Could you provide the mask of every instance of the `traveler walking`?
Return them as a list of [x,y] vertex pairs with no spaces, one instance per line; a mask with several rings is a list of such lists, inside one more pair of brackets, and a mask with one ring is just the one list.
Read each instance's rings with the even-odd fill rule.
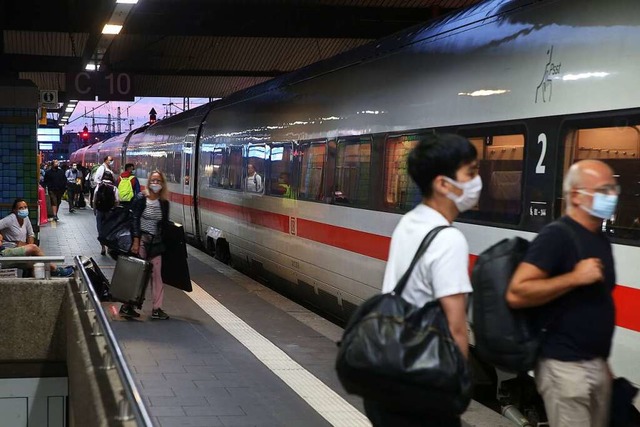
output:
[[58,215],[58,209],[67,186],[67,180],[64,172],[60,169],[58,160],[54,160],[51,168],[45,173],[44,186],[48,190],[55,222],[59,220]]
[[134,174],[134,169],[135,165],[132,163],[127,163],[125,166],[125,170],[120,175],[116,183],[119,191],[120,201],[123,206],[128,204],[133,200],[134,196],[140,192],[140,185],[138,180]]
[[75,163],[71,167],[65,171],[65,175],[67,182],[67,200],[69,207],[69,212],[72,213],[74,212],[75,200],[77,192],[81,190],[77,183],[78,179],[82,176]]
[[[132,219],[132,243],[131,252],[152,263],[151,285],[152,289],[152,319],[166,320],[170,317],[162,309],[164,294],[164,285],[161,274],[162,268],[162,254],[165,249],[162,232],[165,224],[169,221],[169,211],[168,190],[165,177],[161,172],[156,170],[149,175],[147,191],[136,194],[131,205]],[[140,317],[130,304],[123,304],[120,309],[120,314],[125,317]]]
[[[412,258],[406,254],[416,253],[426,235],[437,227],[450,225],[460,213],[474,207],[479,199],[482,183],[478,174],[477,153],[475,147],[466,139],[460,136],[448,134],[437,134],[428,136],[421,140],[410,154],[408,160],[408,170],[411,177],[419,187],[423,198],[419,205],[402,217],[392,235],[389,257],[386,267],[382,289],[383,293],[392,292],[411,264]],[[468,352],[466,302],[467,294],[472,292],[468,271],[469,252],[465,236],[455,227],[447,227],[440,231],[414,268],[401,295],[404,300],[419,308],[437,299],[444,311],[450,332],[461,353],[467,358]],[[410,413],[399,412],[386,407],[385,403],[364,399],[365,413],[375,426],[406,426],[453,427],[462,425],[458,415],[417,409]]]
[[508,304],[513,308],[538,307],[539,326],[546,329],[535,372],[536,385],[543,398],[551,427],[570,427],[577,426],[604,427],[609,425],[609,410],[611,399],[612,375],[608,364],[615,324],[615,309],[612,294],[616,281],[611,243],[602,230],[602,223],[614,214],[620,190],[611,168],[605,163],[595,160],[583,160],[571,165],[564,179],[563,192],[566,204],[566,214],[559,220],[569,227],[545,226],[530,245],[523,261],[515,271],[506,295]]

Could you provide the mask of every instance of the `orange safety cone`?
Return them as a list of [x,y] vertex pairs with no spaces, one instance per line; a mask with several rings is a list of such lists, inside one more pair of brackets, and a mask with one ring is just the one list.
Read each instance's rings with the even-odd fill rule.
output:
[[46,199],[46,195],[45,190],[40,184],[38,190],[38,198],[39,224],[42,225],[47,223],[48,219]]

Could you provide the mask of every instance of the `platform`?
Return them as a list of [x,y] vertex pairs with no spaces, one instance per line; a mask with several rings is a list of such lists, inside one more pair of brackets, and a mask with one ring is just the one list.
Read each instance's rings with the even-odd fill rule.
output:
[[[189,265],[195,291],[188,293],[166,286],[164,310],[172,317],[168,320],[150,320],[150,298],[146,299],[140,319],[126,320],[117,315],[118,303],[103,303],[112,321],[112,327],[125,353],[129,366],[154,422],[161,427],[176,426],[370,426],[363,412],[361,399],[344,393],[335,374],[336,343],[343,331],[337,326],[194,248],[189,247]],[[75,255],[94,257],[107,277],[111,277],[115,263],[109,256],[101,256],[93,212],[89,208],[69,214],[65,202],[59,211],[60,222],[43,225],[40,232],[41,246],[47,255],[66,255],[68,264]],[[465,426],[507,427],[513,424],[474,402],[463,418]]]

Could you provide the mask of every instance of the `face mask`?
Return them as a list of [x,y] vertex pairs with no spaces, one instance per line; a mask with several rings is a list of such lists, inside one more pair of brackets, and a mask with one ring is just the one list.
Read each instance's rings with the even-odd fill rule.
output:
[[451,192],[450,192],[445,195],[454,202],[459,212],[464,212],[474,207],[478,202],[482,188],[482,180],[478,174],[476,177],[469,181],[461,183],[445,176],[444,179],[456,187],[462,190],[462,194],[458,196]]
[[28,209],[20,209],[22,210],[18,210],[17,215],[21,218],[27,218],[29,213]]
[[71,167],[73,168],[71,169],[76,170],[77,168],[77,166],[75,165]]
[[604,219],[608,219],[612,217],[616,208],[618,199],[618,195],[614,194],[590,193],[583,190],[577,190],[581,194],[589,195],[593,197],[591,209],[583,205],[579,205],[581,209],[582,209],[591,215],[598,218]]
[[150,184],[149,187],[154,193],[158,193],[162,188],[162,185],[160,184]]
[[109,163],[110,166],[113,166],[114,162],[114,160],[111,160]]

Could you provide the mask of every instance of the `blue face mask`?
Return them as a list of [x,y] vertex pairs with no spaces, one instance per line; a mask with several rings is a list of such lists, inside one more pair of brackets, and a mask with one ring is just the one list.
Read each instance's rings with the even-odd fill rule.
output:
[[578,191],[582,194],[591,195],[593,199],[591,208],[581,205],[579,206],[592,216],[603,219],[610,219],[614,213],[617,205],[618,195],[614,194],[591,193],[581,190]]
[[22,210],[18,210],[17,215],[21,218],[27,218],[29,213],[28,209],[20,209]]

